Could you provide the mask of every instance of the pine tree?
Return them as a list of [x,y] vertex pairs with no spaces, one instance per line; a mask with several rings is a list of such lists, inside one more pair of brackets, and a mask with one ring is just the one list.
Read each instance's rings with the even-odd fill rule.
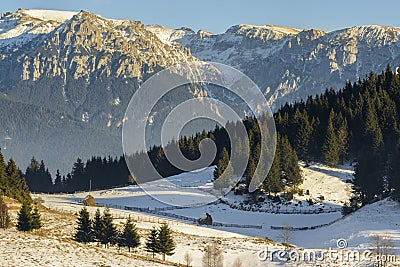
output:
[[226,148],[224,147],[221,153],[220,160],[219,160],[216,168],[214,171],[214,179],[216,179],[220,177],[221,176],[228,165],[229,161],[229,154]]
[[282,178],[286,180],[286,185],[294,188],[298,186],[302,181],[302,176],[301,171],[298,164],[298,159],[297,154],[291,146],[289,141],[286,136],[281,136],[278,149],[280,154],[280,167]]
[[93,220],[93,239],[98,242],[102,242],[101,241],[103,238],[103,234],[102,217],[100,211],[100,209],[97,209]]
[[113,218],[109,210],[109,208],[106,208],[103,213],[103,215],[101,219],[102,225],[102,235],[101,240],[100,242],[106,246],[104,247],[108,247],[109,244],[113,245],[116,244],[118,233],[117,229],[113,223]]
[[157,229],[153,228],[150,233],[150,234],[146,240],[145,246],[145,250],[148,252],[152,253],[152,257],[154,258],[155,257],[155,253],[157,253],[159,252],[157,247],[158,233]]
[[221,154],[221,158],[218,162],[216,169],[214,171],[214,188],[219,190],[223,190],[224,189],[229,188],[230,185],[229,180],[233,177],[234,173],[234,170],[230,162],[229,155],[227,149],[224,147]]
[[86,243],[94,241],[93,240],[93,234],[92,221],[90,220],[90,216],[88,211],[87,211],[86,207],[85,207],[80,210],[79,215],[77,222],[77,226],[75,236],[74,234],[74,239],[78,242]]
[[31,202],[31,199],[27,185],[24,179],[21,178],[19,169],[16,165],[15,161],[11,158],[10,158],[7,164],[6,169],[6,174],[8,182],[7,182],[9,197],[19,200],[21,202]]
[[73,165],[73,167],[71,175],[71,183],[76,187],[73,189],[78,190],[87,190],[89,187],[89,179],[87,175],[85,175],[85,167],[83,162],[79,157],[76,162]]
[[344,162],[344,157],[346,156],[348,148],[348,128],[347,119],[343,117],[342,113],[340,112],[338,116],[338,122],[337,139],[338,143],[339,157],[341,160],[341,164],[345,163]]
[[310,123],[308,115],[306,110],[302,111],[301,113],[299,109],[296,109],[294,117],[294,123],[295,129],[294,133],[296,133],[295,139],[294,146],[297,152],[301,159],[307,160],[308,154],[308,150],[310,138],[313,130]]
[[365,120],[364,123],[364,143],[357,157],[358,161],[355,172],[355,183],[360,189],[366,198],[367,200],[372,198],[376,195],[379,195],[383,190],[384,169],[382,157],[383,142],[383,138],[381,130],[379,126],[378,117],[374,106],[369,100],[364,107]]
[[[275,194],[281,191],[282,191],[281,177],[280,162],[280,152],[278,148],[275,154],[274,160],[266,179],[265,180],[263,184],[263,188],[269,193],[271,192]],[[280,137],[278,134],[278,138],[277,139],[279,143],[280,141]]]
[[340,151],[339,150],[338,141],[334,127],[334,122],[335,114],[333,110],[332,109],[329,116],[327,130],[324,144],[322,150],[322,154],[324,158],[324,162],[329,166],[335,166],[338,164],[339,160]]
[[41,228],[42,226],[41,217],[39,211],[37,207],[35,207],[32,214],[32,224],[31,226],[32,230],[36,230]]
[[119,244],[122,246],[128,247],[128,251],[130,252],[131,248],[135,248],[139,246],[140,244],[140,237],[138,233],[138,231],[135,225],[129,216],[124,225],[124,228],[120,235],[119,240]]
[[56,175],[54,182],[54,191],[56,192],[60,192],[62,191],[63,183],[61,175],[59,170],[57,168]]
[[27,232],[32,230],[32,219],[31,208],[30,204],[24,202],[22,205],[20,210],[18,214],[18,219],[17,228],[18,230]]
[[371,102],[367,102],[365,106],[364,114],[365,118],[364,127],[365,144],[366,146],[370,146],[374,151],[379,152],[381,149],[383,145],[383,137],[381,129],[380,129],[378,116],[376,110],[374,106]]
[[166,223],[163,223],[159,228],[157,236],[156,249],[159,253],[163,255],[163,259],[165,262],[165,257],[166,255],[170,256],[174,254],[175,247],[175,243],[173,239],[171,234],[172,234],[170,229]]

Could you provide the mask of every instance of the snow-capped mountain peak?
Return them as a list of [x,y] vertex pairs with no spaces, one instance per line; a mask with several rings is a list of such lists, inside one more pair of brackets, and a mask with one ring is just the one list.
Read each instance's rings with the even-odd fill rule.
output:
[[14,13],[9,13],[0,19],[0,47],[9,46],[22,45],[41,35],[50,33],[52,31],[62,23],[72,18],[77,12],[58,11],[50,10],[40,10],[20,9]]
[[330,33],[335,41],[340,42],[352,39],[360,42],[364,42],[372,46],[376,46],[389,45],[398,42],[400,38],[400,28],[378,25],[366,25],[364,26],[356,26],[349,28],[332,32]]
[[243,35],[249,38],[257,38],[263,41],[272,40],[278,40],[286,36],[292,36],[298,34],[300,30],[279,26],[271,25],[264,25],[260,26],[244,24],[239,24],[241,25],[236,25],[229,28],[226,32],[226,34],[230,34]]
[[161,40],[166,43],[170,43],[179,39],[187,35],[191,35],[196,33],[191,29],[187,27],[182,27],[179,29],[173,29],[167,28],[157,24],[151,24],[153,25],[149,25],[145,26],[145,29],[153,33]]
[[23,14],[32,18],[38,19],[44,21],[50,21],[61,22],[61,23],[72,18],[75,14],[76,16],[77,12],[64,11],[50,10],[30,9],[22,9],[17,12],[18,13]]

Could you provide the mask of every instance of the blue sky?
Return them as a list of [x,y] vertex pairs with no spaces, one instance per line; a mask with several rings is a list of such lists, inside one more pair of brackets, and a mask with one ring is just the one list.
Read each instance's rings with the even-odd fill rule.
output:
[[132,19],[141,21],[145,24],[158,24],[172,28],[178,28],[182,26],[187,26],[195,30],[204,29],[216,33],[224,32],[230,26],[243,23],[259,25],[272,24],[302,29],[313,28],[328,31],[358,25],[375,24],[395,26],[400,27],[400,0],[374,1],[372,5],[369,1],[353,0],[337,0],[333,1],[313,0],[279,0],[275,1],[261,0],[230,1],[220,0],[199,0],[195,1],[181,0],[142,0],[138,1],[134,0],[2,0],[0,4],[0,11],[14,11],[21,7],[77,11],[84,9],[101,15],[107,18]]

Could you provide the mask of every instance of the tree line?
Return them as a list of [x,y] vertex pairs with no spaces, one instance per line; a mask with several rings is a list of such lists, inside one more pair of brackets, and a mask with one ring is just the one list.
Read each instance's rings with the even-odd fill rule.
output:
[[[272,161],[274,159],[264,158],[260,158],[262,149],[272,156],[273,147],[270,142],[261,143],[261,127],[266,139],[271,136],[273,139],[275,134],[272,127],[268,127],[269,119],[267,114],[264,114],[257,118],[249,116],[241,121],[235,122],[229,122],[223,127],[216,126],[212,131],[204,131],[191,136],[183,136],[178,141],[172,140],[166,147],[156,146],[152,146],[148,152],[138,152],[133,155],[127,157],[127,161],[131,164],[134,178],[138,178],[142,181],[149,181],[157,178],[155,174],[148,171],[149,167],[145,163],[145,158],[149,157],[153,165],[159,174],[165,177],[182,173],[182,170],[178,169],[168,161],[165,151],[177,145],[187,159],[196,160],[200,157],[200,149],[201,141],[205,139],[210,139],[215,143],[217,151],[216,156],[210,166],[217,165],[214,175],[214,187],[217,189],[223,189],[231,185],[229,181],[234,175],[242,177],[240,184],[244,185],[246,194],[257,166],[261,163],[261,168],[265,168],[268,160]],[[302,182],[302,175],[298,163],[297,153],[292,147],[286,136],[278,134],[277,137],[276,155],[281,157],[273,163],[271,162],[274,172],[267,176],[260,189],[255,193],[266,192],[271,192],[276,193],[285,190],[287,186],[294,188]],[[235,162],[232,162],[232,166],[228,166],[231,157],[231,153],[235,153]],[[244,126],[248,137],[242,136],[240,124]],[[244,148],[246,143],[249,147],[249,153]],[[248,153],[248,161],[246,165],[246,153]],[[225,171],[225,177],[220,177]],[[231,136],[228,135],[228,128]]]
[[135,182],[129,179],[129,171],[126,165],[124,157],[112,158],[111,156],[102,158],[94,156],[85,163],[79,158],[77,160],[73,165],[71,172],[66,175],[61,176],[60,171],[57,170],[54,180],[45,165],[42,159],[40,163],[39,163],[34,156],[27,168],[24,176],[31,192],[37,192],[55,193],[60,192],[72,192],[93,189],[104,189],[116,186],[123,186]]
[[288,136],[291,144],[297,152],[300,159],[306,161],[321,161],[332,167],[347,160],[353,160],[357,162],[355,176],[355,184],[359,193],[359,197],[362,202],[366,202],[378,195],[395,190],[399,195],[400,189],[400,134],[399,127],[400,97],[400,74],[393,72],[389,66],[378,75],[372,72],[362,80],[352,83],[348,82],[344,88],[336,92],[332,88],[327,90],[322,94],[294,104],[286,104],[276,112],[275,117],[278,133]]
[[[240,169],[245,169],[243,183],[248,186],[256,168],[257,164],[265,164],[266,159],[260,159],[261,143],[261,134],[260,125],[263,126],[268,117],[262,116],[260,118],[246,117],[242,122],[228,122],[224,127],[217,126],[211,131],[203,131],[191,136],[183,136],[177,141],[173,140],[165,147],[153,146],[146,152],[141,151],[125,157],[115,158],[103,158],[94,156],[85,163],[79,157],[73,165],[71,173],[62,176],[58,170],[54,179],[51,176],[43,161],[38,162],[33,156],[24,176],[31,191],[36,192],[70,192],[93,189],[103,189],[135,183],[135,179],[142,181],[150,181],[157,178],[153,172],[149,172],[152,166],[146,166],[147,158],[149,158],[153,166],[162,177],[166,177],[182,173],[182,170],[171,164],[167,158],[165,151],[174,146],[178,145],[186,159],[195,160],[200,157],[200,142],[207,138],[215,142],[217,149],[217,154],[211,165],[218,165],[215,177],[220,184],[227,184],[217,177],[226,169],[224,165],[231,152],[231,141],[235,150],[238,160],[233,164],[232,175],[241,175]],[[261,191],[272,192],[276,193],[281,191],[288,185],[295,187],[302,182],[300,170],[297,163],[297,155],[285,136],[278,135],[277,155],[279,154],[280,160],[273,165],[274,173],[268,176],[266,181],[262,186]],[[248,164],[243,167],[244,149],[244,142],[248,142],[250,149]],[[238,134],[240,123],[244,125],[249,139],[245,140]],[[133,172],[131,175],[126,164],[129,160]],[[226,130],[228,128],[234,133],[231,140]],[[265,129],[268,135],[274,134],[269,129]],[[272,147],[264,148],[271,151]]]

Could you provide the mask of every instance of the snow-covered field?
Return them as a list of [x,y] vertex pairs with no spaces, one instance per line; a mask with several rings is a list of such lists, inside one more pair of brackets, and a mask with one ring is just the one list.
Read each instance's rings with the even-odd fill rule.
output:
[[[167,221],[173,231],[177,247],[174,255],[166,258],[172,262],[182,263],[186,252],[190,253],[193,259],[192,266],[202,266],[202,257],[205,244],[212,241],[218,241],[224,252],[225,266],[231,266],[238,256],[246,266],[294,266],[270,261],[260,261],[257,256],[259,251],[267,248],[271,250],[284,248],[277,243],[282,242],[282,231],[272,230],[270,226],[282,226],[286,224],[295,227],[307,227],[325,224],[330,224],[314,230],[294,231],[290,233],[291,237],[290,243],[299,248],[325,250],[331,248],[336,249],[338,239],[346,239],[349,250],[357,249],[358,251],[371,250],[372,235],[378,233],[390,234],[396,247],[400,248],[400,203],[387,199],[367,206],[342,219],[341,212],[327,212],[330,207],[341,207],[351,196],[351,187],[348,181],[352,179],[352,168],[348,166],[337,168],[331,168],[318,164],[302,167],[305,183],[300,187],[310,191],[308,195],[296,196],[291,203],[280,203],[282,210],[295,208],[303,210],[316,210],[304,203],[306,199],[313,199],[318,207],[323,207],[323,212],[316,214],[287,214],[233,209],[225,203],[217,202],[207,205],[173,209],[166,204],[156,200],[136,186],[90,192],[100,204],[120,205],[122,209],[111,208],[116,224],[121,224],[128,215],[132,217],[144,237],[151,229],[158,226],[161,222]],[[128,252],[119,252],[117,248],[105,249],[95,246],[86,247],[71,241],[76,215],[64,214],[74,219],[65,220],[52,219],[51,227],[58,230],[42,236],[21,234],[12,229],[6,234],[0,233],[1,244],[11,244],[12,240],[22,241],[13,246],[1,246],[0,257],[16,250],[29,252],[21,256],[21,261],[14,257],[0,263],[5,266],[14,266],[20,262],[25,266],[47,266],[47,260],[60,263],[58,267],[69,261],[71,266],[93,266],[124,266],[128,265],[141,266],[162,266],[155,262],[150,263],[137,258],[130,258]],[[181,192],[178,187],[171,190],[171,182],[177,185],[183,185],[184,194],[182,206],[209,200],[212,189],[211,181],[213,168],[207,168],[200,171],[178,175],[162,181],[151,182],[145,185],[146,191],[157,197],[166,196],[179,199]],[[53,210],[76,214],[83,206],[79,203],[89,193],[83,192],[74,194],[36,195],[44,200],[43,205]],[[211,215],[214,221],[225,223],[260,225],[262,229],[215,226],[200,226],[195,223],[157,214],[146,212],[123,210],[123,206],[154,209],[165,209],[161,212],[195,218],[199,218],[205,211]],[[330,262],[327,258],[321,266],[372,266],[365,262],[348,262],[338,260]],[[223,198],[230,203],[245,201],[244,196],[237,196],[230,193]],[[296,263],[296,266],[315,266],[315,264]],[[37,254],[31,251],[37,243],[39,247]],[[47,250],[52,252],[48,260],[44,255]],[[142,252],[137,252],[136,255],[143,257],[149,256]],[[96,207],[90,207],[89,211],[94,214]],[[268,206],[270,201],[266,200],[263,206]],[[189,191],[187,185],[193,186]],[[319,199],[322,194],[325,200]],[[392,252],[399,254],[399,250]]]

